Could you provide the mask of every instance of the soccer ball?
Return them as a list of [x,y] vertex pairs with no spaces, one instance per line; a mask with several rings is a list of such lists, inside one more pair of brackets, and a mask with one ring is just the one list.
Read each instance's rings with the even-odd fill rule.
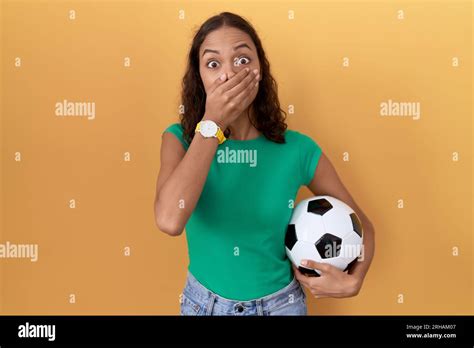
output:
[[300,262],[304,259],[330,264],[344,271],[348,270],[361,254],[363,246],[363,233],[362,226],[358,217],[352,209],[345,203],[333,197],[327,196],[317,196],[301,201],[295,208],[286,232],[285,241],[285,247],[288,258],[298,268],[300,272],[309,276],[320,276],[319,271],[301,266]]

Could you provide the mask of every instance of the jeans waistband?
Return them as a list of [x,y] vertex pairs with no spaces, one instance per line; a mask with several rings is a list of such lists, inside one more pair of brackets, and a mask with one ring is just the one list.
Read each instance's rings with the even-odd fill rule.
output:
[[277,291],[266,296],[249,300],[238,300],[228,299],[217,294],[213,292],[207,288],[196,279],[192,273],[188,269],[187,274],[187,280],[191,285],[188,289],[194,296],[198,296],[200,299],[204,301],[213,295],[217,299],[215,300],[222,303],[225,305],[231,305],[237,303],[246,304],[254,304],[258,301],[263,303],[271,300],[277,297],[286,292],[291,292],[301,286],[298,281],[294,276],[291,282],[287,285],[281,289]]

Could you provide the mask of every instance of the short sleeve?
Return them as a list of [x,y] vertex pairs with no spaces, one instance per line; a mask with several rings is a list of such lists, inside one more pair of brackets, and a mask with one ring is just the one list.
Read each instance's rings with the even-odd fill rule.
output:
[[306,186],[310,184],[312,180],[320,158],[322,153],[322,150],[318,144],[310,137],[304,134],[300,133],[300,151],[301,171],[302,185]]
[[179,141],[180,141],[183,146],[185,150],[187,150],[189,146],[187,142],[184,139],[183,135],[183,131],[182,127],[180,123],[174,123],[165,129],[163,133],[168,132],[174,134]]

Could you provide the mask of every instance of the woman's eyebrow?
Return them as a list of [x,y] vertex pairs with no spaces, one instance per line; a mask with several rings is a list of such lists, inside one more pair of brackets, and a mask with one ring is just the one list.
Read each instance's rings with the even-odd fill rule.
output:
[[[245,47],[251,50],[251,48],[245,43],[238,45],[233,48],[234,52],[235,51],[240,48]],[[213,53],[220,54],[220,52],[216,50],[209,49],[205,49],[203,52],[202,56],[207,53]]]

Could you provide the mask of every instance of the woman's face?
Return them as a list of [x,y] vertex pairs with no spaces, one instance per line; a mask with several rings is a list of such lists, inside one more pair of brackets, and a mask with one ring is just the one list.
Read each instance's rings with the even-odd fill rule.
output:
[[224,26],[211,32],[207,35],[200,48],[199,57],[199,63],[200,74],[206,91],[223,73],[227,73],[228,78],[231,78],[242,69],[249,67],[250,71],[257,68],[260,73],[260,67],[256,48],[250,36],[241,30],[231,27]]

